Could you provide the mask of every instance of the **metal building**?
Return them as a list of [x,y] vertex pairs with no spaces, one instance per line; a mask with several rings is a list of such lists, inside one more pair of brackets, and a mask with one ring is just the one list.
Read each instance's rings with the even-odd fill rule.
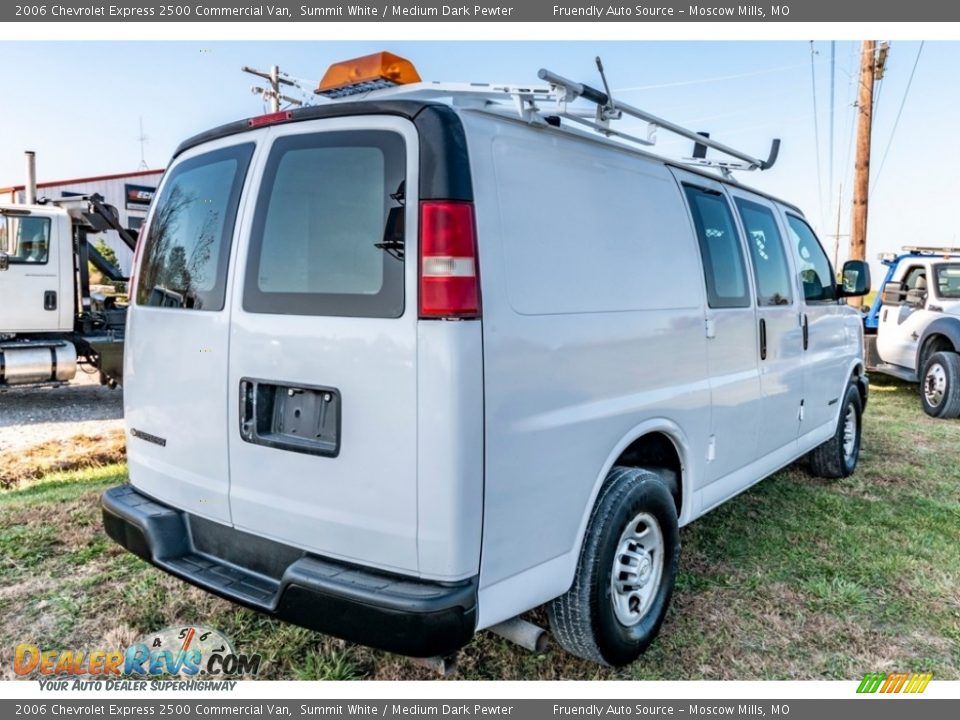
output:
[[[162,174],[164,170],[144,170],[139,171],[44,182],[37,182],[37,197],[53,200],[75,195],[100,194],[107,203],[117,208],[122,226],[139,231]],[[133,254],[112,229],[105,233],[105,241],[115,252],[122,271],[126,276],[130,272]],[[21,203],[25,201],[25,185],[0,188],[0,202]]]

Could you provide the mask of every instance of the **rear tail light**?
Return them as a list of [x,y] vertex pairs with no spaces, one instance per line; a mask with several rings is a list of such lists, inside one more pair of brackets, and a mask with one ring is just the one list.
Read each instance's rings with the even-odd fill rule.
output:
[[421,205],[420,228],[420,284],[419,313],[421,318],[479,318],[481,314],[475,223],[472,203],[459,201],[423,201]]

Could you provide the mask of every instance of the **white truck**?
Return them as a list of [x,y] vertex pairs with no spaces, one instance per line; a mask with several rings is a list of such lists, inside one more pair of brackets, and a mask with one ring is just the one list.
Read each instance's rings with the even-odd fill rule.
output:
[[[189,139],[178,148],[151,209],[135,266],[124,363],[129,481],[102,494],[103,525],[114,540],[169,573],[259,611],[361,643],[413,656],[447,656],[484,628],[518,639],[519,615],[547,602],[553,635],[566,650],[599,663],[622,665],[636,660],[657,634],[670,602],[679,560],[679,528],[800,457],[818,476],[843,478],[856,469],[867,390],[860,314],[843,299],[867,293],[870,273],[864,262],[848,262],[839,286],[829,261],[799,208],[732,181],[730,170],[767,168],[771,164],[612,99],[609,94],[541,70],[542,83],[524,86],[422,84],[409,62],[384,54],[333,66],[319,88],[332,102],[235,122]],[[616,121],[629,115],[699,143],[688,162],[664,160]]]
[[119,224],[115,208],[103,203],[99,195],[73,197],[53,202],[0,205],[0,389],[13,386],[48,386],[68,382],[76,375],[78,363],[85,363],[99,372],[102,383],[114,386],[122,381],[122,361],[126,308],[109,296],[90,292],[88,261],[111,281],[125,281],[120,271],[101,255],[90,241],[90,236],[108,229],[114,229],[132,250],[136,242],[136,236]]
[[960,417],[960,248],[919,246],[911,246],[898,253],[885,253],[879,258],[888,269],[883,285],[864,320],[868,369],[919,384],[922,407],[929,416],[946,419]]

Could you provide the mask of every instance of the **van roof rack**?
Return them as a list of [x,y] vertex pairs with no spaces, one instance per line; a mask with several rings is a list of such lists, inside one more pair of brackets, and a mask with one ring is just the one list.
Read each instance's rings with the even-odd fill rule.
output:
[[[767,158],[761,159],[710,138],[708,133],[694,131],[638,108],[613,98],[605,77],[600,57],[595,59],[606,91],[601,91],[582,83],[575,82],[546,69],[541,69],[537,75],[546,84],[536,85],[430,82],[412,82],[330,97],[333,102],[356,100],[358,95],[378,98],[412,96],[420,98],[451,98],[456,106],[490,110],[490,103],[504,102],[512,106],[521,119],[531,124],[557,126],[561,117],[608,137],[612,137],[644,147],[655,146],[657,130],[661,129],[694,142],[693,155],[679,160],[685,164],[719,169],[726,178],[735,170],[749,171],[770,169],[774,164],[779,154],[780,139],[773,139]],[[626,115],[647,122],[646,138],[614,128],[612,123]],[[596,108],[574,107],[573,103],[581,99],[594,104]],[[729,158],[706,158],[707,147]]]

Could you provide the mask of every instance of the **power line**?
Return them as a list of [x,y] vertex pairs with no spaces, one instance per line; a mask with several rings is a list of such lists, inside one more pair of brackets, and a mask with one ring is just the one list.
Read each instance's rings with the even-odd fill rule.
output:
[[813,109],[813,121],[815,140],[815,149],[818,185],[818,202],[820,217],[820,224],[822,228],[824,221],[823,208],[823,200],[822,177],[820,155],[820,149],[819,130],[816,86],[815,63],[815,54],[814,41],[810,41],[810,62]]
[[873,110],[874,120],[878,117],[878,112],[880,105],[880,101],[884,84],[882,78],[876,82],[876,94],[874,102],[874,106]]
[[872,185],[871,196],[876,187],[878,182],[890,149],[909,94],[919,61],[925,42],[921,40],[915,59],[892,129],[879,166]]
[[885,75],[883,69],[885,65],[886,56],[889,50],[889,43],[885,42],[879,46],[878,53],[878,61],[880,69],[879,73],[876,78],[875,85],[875,96],[873,106],[872,118],[873,124],[877,122],[882,94],[885,83],[883,82]]
[[624,93],[686,86],[700,84],[744,78],[773,73],[805,67],[805,63],[797,63],[799,64],[788,65],[762,69],[743,73],[695,79],[650,85],[615,89],[614,92],[619,93]]
[[[848,93],[852,90],[852,97],[848,105],[849,112],[848,115],[849,120],[847,150],[842,167],[845,168],[843,177],[848,178],[852,176],[851,158],[854,144],[857,114],[856,107],[857,109],[856,100],[859,88],[859,78],[851,73],[844,71],[848,76]],[[848,63],[853,64],[857,55],[855,46],[852,46],[848,59]]]
[[829,152],[828,193],[832,193],[833,189],[834,169],[835,139],[835,116],[836,80],[836,41],[831,41],[830,52],[830,106],[829,115],[830,119],[829,132]]

